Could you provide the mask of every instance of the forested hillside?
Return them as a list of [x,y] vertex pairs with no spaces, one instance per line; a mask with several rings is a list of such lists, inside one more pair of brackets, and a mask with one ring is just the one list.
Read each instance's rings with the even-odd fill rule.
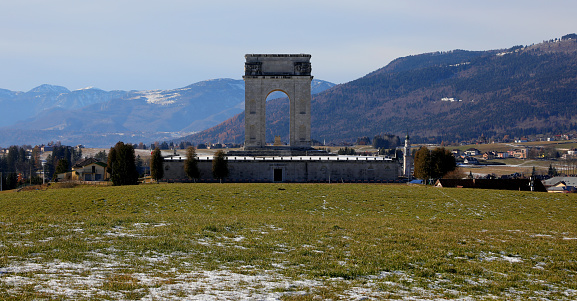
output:
[[[530,46],[516,46],[509,49],[485,51],[468,51],[460,50],[424,54],[400,58],[362,78],[332,88],[312,98],[312,139],[336,143],[344,141],[352,142],[359,137],[387,133],[402,135],[409,132],[415,140],[455,140],[479,136],[483,133],[485,137],[519,136],[538,133],[558,133],[577,129],[577,41],[571,34],[561,39],[557,39]],[[215,141],[226,142],[244,142],[244,117],[240,114],[215,127],[185,139],[195,142]],[[272,141],[274,135],[281,135],[286,142],[288,135],[288,99],[277,99],[267,103],[267,140]]]

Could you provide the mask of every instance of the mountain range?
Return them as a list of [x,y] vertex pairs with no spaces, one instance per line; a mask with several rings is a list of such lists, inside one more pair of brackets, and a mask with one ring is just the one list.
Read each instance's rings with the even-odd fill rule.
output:
[[[479,51],[456,50],[444,52],[436,52],[398,58],[387,65],[359,79],[338,85],[312,97],[312,139],[336,143],[353,142],[360,137],[389,133],[400,135],[410,134],[414,141],[428,142],[452,141],[480,137],[523,136],[533,134],[555,134],[577,130],[577,35],[571,34],[560,38],[528,46],[516,46],[506,49]],[[213,141],[242,143],[244,139],[244,114],[239,114],[212,128],[180,139],[195,143]],[[280,135],[283,141],[287,141],[289,133],[288,98],[271,100],[267,105],[267,141],[272,142],[275,135]]]
[[[481,51],[454,50],[401,57],[361,78],[339,85],[317,80],[313,80],[312,115],[312,139],[329,143],[354,142],[357,138],[385,133],[400,135],[410,134],[415,142],[453,141],[480,137],[523,136],[533,134],[557,134],[577,131],[577,35],[570,34],[563,37],[527,46],[520,45],[505,49]],[[196,83],[180,89],[145,91],[107,91],[91,88],[72,91],[60,86],[43,85],[26,92],[18,92],[0,89],[0,147],[15,144],[38,144],[58,140],[65,144],[81,144],[94,147],[108,147],[119,141],[135,143],[171,140],[197,143],[212,142],[229,142],[242,143],[244,139],[244,81],[231,79],[217,79]],[[282,93],[273,96],[267,103],[267,141],[272,142],[277,135],[287,142],[289,134],[289,103]]]
[[[107,147],[119,141],[136,143],[169,140],[187,133],[195,132],[209,128],[243,111],[244,107],[244,80],[224,79],[216,79],[199,82],[180,89],[143,91],[106,91],[95,88],[88,88],[71,91],[65,87],[50,85],[42,85],[27,92],[20,92],[0,89],[0,145],[7,146],[14,144],[39,144],[58,140],[65,144],[81,144],[93,147]],[[312,93],[318,93],[335,85],[321,80],[312,80]],[[279,97],[285,94],[271,94],[270,98]]]

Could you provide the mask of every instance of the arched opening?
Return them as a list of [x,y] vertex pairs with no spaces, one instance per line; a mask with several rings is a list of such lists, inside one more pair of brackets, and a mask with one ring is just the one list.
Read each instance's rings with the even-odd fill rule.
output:
[[[283,145],[288,145],[290,140],[290,118],[286,118],[286,116],[290,116],[290,101],[287,93],[279,89],[275,89],[268,94],[266,99],[265,118],[265,137],[267,144],[280,146]],[[275,139],[275,137],[280,137],[280,139]]]

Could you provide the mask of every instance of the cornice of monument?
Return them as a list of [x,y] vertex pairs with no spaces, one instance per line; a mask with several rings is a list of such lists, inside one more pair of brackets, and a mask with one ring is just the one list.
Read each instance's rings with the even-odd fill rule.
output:
[[312,56],[309,54],[247,54],[246,53],[245,58],[252,57],[305,57],[309,58]]

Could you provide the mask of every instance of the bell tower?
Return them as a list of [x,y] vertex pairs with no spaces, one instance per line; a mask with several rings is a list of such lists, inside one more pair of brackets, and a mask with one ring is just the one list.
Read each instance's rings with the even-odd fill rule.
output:
[[413,163],[413,159],[411,155],[411,147],[409,135],[407,134],[406,136],[405,143],[403,151],[403,174],[407,179],[411,180],[412,171]]

